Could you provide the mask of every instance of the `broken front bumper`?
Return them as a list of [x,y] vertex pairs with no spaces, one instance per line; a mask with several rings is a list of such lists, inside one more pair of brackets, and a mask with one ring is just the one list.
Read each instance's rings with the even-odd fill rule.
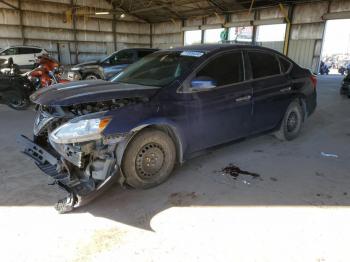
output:
[[61,161],[46,150],[29,139],[25,135],[20,135],[17,139],[17,141],[21,146],[23,153],[33,159],[38,167],[47,175],[54,179],[56,184],[67,192],[68,196],[64,199],[59,201],[55,207],[59,213],[66,213],[80,206],[87,204],[105,191],[111,185],[117,180],[119,174],[112,174],[100,184],[96,185],[93,179],[89,178],[79,179],[67,172],[63,172],[60,167]]

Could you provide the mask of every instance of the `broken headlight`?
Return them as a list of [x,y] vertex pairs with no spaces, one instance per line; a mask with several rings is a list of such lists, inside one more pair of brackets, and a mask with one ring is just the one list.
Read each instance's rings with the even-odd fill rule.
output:
[[39,109],[36,114],[33,131],[34,133],[34,135],[39,135],[39,134],[44,128],[48,123],[54,119],[54,117],[44,112],[43,112]]
[[56,129],[50,134],[49,138],[51,142],[62,144],[78,143],[83,142],[100,139],[102,137],[101,133],[106,127],[109,123],[111,119],[109,118],[93,118],[91,119],[74,119],[64,124]]

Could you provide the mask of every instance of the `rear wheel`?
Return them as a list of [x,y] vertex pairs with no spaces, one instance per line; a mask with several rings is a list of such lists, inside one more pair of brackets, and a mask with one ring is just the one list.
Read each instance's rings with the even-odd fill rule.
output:
[[4,98],[8,106],[16,110],[25,110],[30,105],[30,101],[29,98],[22,94],[18,92],[14,91],[7,92]]
[[140,189],[144,189],[156,186],[168,179],[174,167],[176,159],[176,149],[173,140],[165,133],[159,130],[153,129],[147,129],[138,133],[128,146],[124,154],[122,164],[122,169],[126,179],[127,184],[134,188]]
[[280,128],[275,134],[276,137],[281,140],[292,140],[294,139],[300,134],[304,118],[304,113],[299,101],[295,100],[288,107],[281,124]]

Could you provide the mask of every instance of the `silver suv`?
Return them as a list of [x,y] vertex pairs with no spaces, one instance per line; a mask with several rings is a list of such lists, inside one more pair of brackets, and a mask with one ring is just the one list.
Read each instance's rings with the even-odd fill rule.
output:
[[37,57],[44,54],[48,54],[46,50],[42,48],[34,46],[10,46],[0,51],[0,60],[6,60],[11,57],[13,58],[14,63],[18,65],[20,69],[33,69],[36,58]]

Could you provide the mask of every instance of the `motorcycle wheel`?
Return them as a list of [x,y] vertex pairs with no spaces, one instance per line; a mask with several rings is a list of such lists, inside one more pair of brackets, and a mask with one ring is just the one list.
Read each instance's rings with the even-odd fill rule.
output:
[[30,104],[30,100],[28,98],[17,92],[8,92],[6,95],[5,99],[6,103],[9,107],[14,109],[17,110],[24,110],[28,108]]

